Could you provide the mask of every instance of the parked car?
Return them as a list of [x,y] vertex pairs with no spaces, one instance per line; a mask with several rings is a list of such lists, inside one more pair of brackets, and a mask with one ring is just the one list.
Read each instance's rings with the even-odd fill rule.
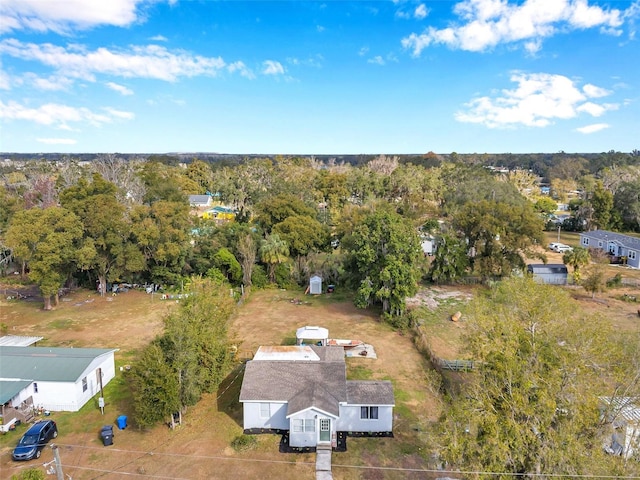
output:
[[553,251],[556,251],[557,246],[562,245],[564,244],[557,242],[553,242],[549,244],[548,248]]
[[562,244],[563,245],[559,245],[556,247],[556,251],[559,253],[563,253],[568,251],[572,251],[573,249],[571,246]]
[[41,456],[41,451],[49,440],[58,436],[57,424],[52,420],[46,420],[40,421],[31,426],[19,441],[12,454],[12,458],[17,461],[37,459]]

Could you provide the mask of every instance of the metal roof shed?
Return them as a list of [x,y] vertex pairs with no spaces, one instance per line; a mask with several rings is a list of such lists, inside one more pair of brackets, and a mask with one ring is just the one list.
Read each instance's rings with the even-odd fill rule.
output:
[[563,285],[567,284],[568,270],[565,264],[527,264],[527,270],[533,277],[538,282],[546,284],[552,284]]

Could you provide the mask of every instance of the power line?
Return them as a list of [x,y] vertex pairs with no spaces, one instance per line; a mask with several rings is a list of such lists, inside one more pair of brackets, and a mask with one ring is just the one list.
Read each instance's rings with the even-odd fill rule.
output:
[[[461,475],[507,476],[517,478],[531,477],[544,478],[555,478],[598,479],[640,480],[640,476],[632,475],[628,476],[583,474],[539,473],[541,474],[529,473],[495,472],[484,471],[428,469],[380,466],[370,466],[339,464],[332,463],[332,468],[340,468],[368,470],[394,471],[412,473],[427,473]],[[108,452],[132,453],[141,455],[124,466],[147,455],[202,460],[221,460],[254,463],[261,463],[300,466],[315,466],[315,462],[304,462],[268,459],[243,458],[211,455],[194,455],[165,452],[142,451],[110,448]],[[106,473],[118,473],[145,476],[152,478],[163,478],[181,480],[180,477],[170,477],[124,472],[113,470],[104,470],[68,465],[67,468],[78,468],[86,470],[93,470]],[[93,449],[101,449],[100,447],[65,444],[58,444],[62,446]]]

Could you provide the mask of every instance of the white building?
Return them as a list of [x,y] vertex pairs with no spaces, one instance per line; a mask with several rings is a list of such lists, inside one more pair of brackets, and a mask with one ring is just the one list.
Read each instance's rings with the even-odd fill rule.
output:
[[343,347],[293,346],[260,347],[253,360],[247,363],[239,399],[243,406],[243,424],[246,433],[288,433],[289,447],[312,448],[324,444],[336,447],[337,437],[350,435],[365,436],[392,436],[394,397],[392,385],[390,381],[348,381]]
[[38,347],[0,346],[0,397],[1,405],[18,409],[25,404],[51,411],[77,411],[95,395],[100,391],[100,386],[106,385],[115,375],[115,366],[114,353],[117,349]]

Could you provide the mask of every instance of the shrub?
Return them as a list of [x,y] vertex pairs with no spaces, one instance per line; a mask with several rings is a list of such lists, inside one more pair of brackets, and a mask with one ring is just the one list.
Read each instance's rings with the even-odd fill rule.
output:
[[257,445],[257,440],[254,436],[242,434],[242,435],[238,436],[231,441],[231,446],[234,450],[238,452],[245,451],[255,448]]

